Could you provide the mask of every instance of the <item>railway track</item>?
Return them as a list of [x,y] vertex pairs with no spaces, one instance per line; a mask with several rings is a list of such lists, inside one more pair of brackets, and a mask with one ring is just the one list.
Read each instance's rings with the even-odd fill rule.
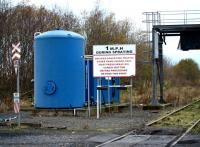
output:
[[163,122],[163,120],[168,118],[184,110],[186,110],[196,104],[199,105],[199,111],[200,109],[200,99],[199,99],[195,101],[186,105],[171,112],[170,112],[167,114],[157,119],[146,124],[146,126],[151,126],[160,122]]
[[168,143],[166,147],[173,147],[174,146],[184,137],[194,128],[200,123],[200,119],[199,119],[197,120],[196,120],[192,122],[190,127],[183,133],[177,136],[175,139]]
[[[170,126],[170,122],[174,116],[175,119],[176,118],[183,115],[183,117],[187,117],[186,115],[190,115],[194,116],[191,121],[184,125],[185,126],[180,125],[184,128],[185,131],[180,134],[177,134],[175,138],[173,139],[168,143],[167,143],[166,147],[172,147],[176,145],[179,141],[189,133],[199,124],[200,124],[200,99],[199,99],[195,101],[182,107],[175,110],[157,119],[146,124],[146,127],[155,126],[161,126],[161,127],[167,124],[167,126]],[[132,130],[132,131],[112,139],[108,140],[107,141],[96,146],[97,147],[101,147],[109,144],[124,138],[128,136],[129,135],[136,135],[135,132],[135,130]],[[176,126],[175,122],[177,122],[179,126],[180,122],[179,118],[178,121],[172,121],[172,123],[171,125]],[[196,116],[197,112],[199,114]],[[185,116],[184,114],[185,113]]]

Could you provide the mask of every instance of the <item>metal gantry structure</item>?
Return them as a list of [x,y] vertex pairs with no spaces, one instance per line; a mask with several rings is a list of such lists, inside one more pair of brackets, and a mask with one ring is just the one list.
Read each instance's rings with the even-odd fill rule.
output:
[[[161,103],[165,103],[164,95],[163,90],[164,82],[163,61],[163,43],[165,43],[165,37],[170,36],[179,36],[183,38],[189,34],[192,40],[193,37],[198,37],[195,32],[200,32],[200,10],[184,10],[182,11],[166,11],[148,12],[144,12],[143,15],[145,15],[145,20],[142,22],[146,23],[146,31],[145,31],[147,35],[146,40],[148,44],[147,44],[151,49],[152,50],[148,53],[152,56],[152,88],[152,92],[151,105],[158,105]],[[196,48],[192,48],[192,46],[190,42],[188,43],[190,44],[186,46],[190,48],[182,49],[180,49],[186,51],[191,49],[198,49]],[[160,95],[158,97],[158,90]],[[159,91],[158,88],[158,84],[159,86]],[[182,39],[183,41],[186,39]],[[159,85],[158,83],[159,80]]]

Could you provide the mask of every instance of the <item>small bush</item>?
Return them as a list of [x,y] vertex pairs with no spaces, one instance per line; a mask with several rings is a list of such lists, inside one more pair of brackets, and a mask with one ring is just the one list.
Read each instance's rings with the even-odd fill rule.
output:
[[1,101],[0,102],[0,112],[6,112],[12,110],[13,106],[13,104],[11,98],[5,98]]

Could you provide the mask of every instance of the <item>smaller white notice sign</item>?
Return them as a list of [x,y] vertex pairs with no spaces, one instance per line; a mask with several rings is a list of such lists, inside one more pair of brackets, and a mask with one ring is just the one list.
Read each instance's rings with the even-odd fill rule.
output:
[[14,102],[19,102],[19,93],[13,93]]
[[93,48],[93,76],[96,77],[126,77],[135,76],[135,62],[136,48],[135,44],[124,44],[120,45],[94,45]]

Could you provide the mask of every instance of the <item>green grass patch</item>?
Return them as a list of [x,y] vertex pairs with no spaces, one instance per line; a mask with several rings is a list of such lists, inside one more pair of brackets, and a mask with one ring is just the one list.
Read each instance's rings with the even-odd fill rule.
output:
[[198,120],[200,117],[200,102],[194,104],[193,105],[188,107],[183,110],[176,113],[160,121],[153,126],[162,127],[173,127],[184,128],[188,128],[194,120]]

